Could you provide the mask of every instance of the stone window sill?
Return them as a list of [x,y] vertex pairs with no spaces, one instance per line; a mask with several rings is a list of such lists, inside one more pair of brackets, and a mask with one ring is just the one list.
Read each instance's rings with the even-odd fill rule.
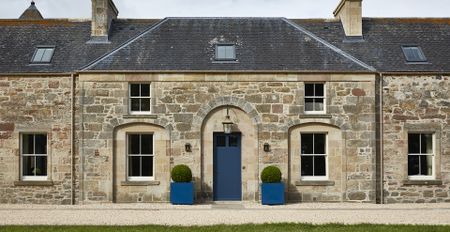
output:
[[151,186],[160,185],[160,181],[122,181],[121,184],[121,186]]
[[335,185],[335,181],[296,181],[295,184],[297,186],[333,186]]
[[52,186],[54,185],[53,181],[15,181],[14,184],[16,186]]
[[311,118],[315,118],[330,119],[332,118],[332,115],[330,114],[302,114],[298,116],[301,118],[307,118],[305,119]]
[[404,180],[403,183],[403,185],[441,185],[443,184],[442,180]]
[[124,115],[123,118],[128,119],[126,118],[130,119],[137,118],[152,119],[157,119],[158,117],[157,115],[153,114],[145,114],[141,115],[137,114],[139,115],[127,114],[129,115]]

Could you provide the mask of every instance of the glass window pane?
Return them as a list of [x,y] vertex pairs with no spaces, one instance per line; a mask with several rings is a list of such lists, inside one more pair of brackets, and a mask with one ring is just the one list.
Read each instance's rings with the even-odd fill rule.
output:
[[313,156],[301,156],[301,176],[312,176],[314,175],[313,170]]
[[140,84],[131,84],[130,87],[130,96],[136,96],[136,97],[140,96]]
[[44,50],[46,49],[43,49],[37,48],[35,55],[33,59],[33,62],[41,62],[42,60],[43,54],[44,56]]
[[306,98],[305,101],[305,111],[314,111],[314,99],[308,98]]
[[230,136],[229,139],[229,146],[232,147],[238,147],[238,137],[236,136]]
[[141,160],[141,156],[129,156],[128,162],[129,160],[128,167],[128,176],[133,177],[138,177],[140,176]]
[[216,146],[221,147],[225,147],[226,145],[226,137],[224,136],[217,136],[216,139]]
[[34,171],[36,176],[47,176],[47,156],[37,156],[36,159],[36,167]]
[[131,111],[140,111],[140,99],[136,98],[132,98],[131,101]]
[[140,154],[140,136],[135,134],[130,134],[128,138],[129,138],[128,143],[128,153],[131,154]]
[[408,175],[419,175],[420,172],[419,167],[419,156],[413,155],[409,155],[408,158]]
[[422,134],[421,137],[421,153],[424,154],[432,154],[433,152],[433,150],[432,145],[433,147],[432,140],[432,134]]
[[141,95],[139,96],[148,97],[150,96],[150,84],[141,84]]
[[35,154],[47,154],[47,136],[42,134],[36,134],[35,137]]
[[314,88],[315,88],[314,84],[305,84],[305,96],[314,96]]
[[422,51],[419,47],[403,47],[403,51],[405,55],[407,61],[414,62],[421,62],[426,61],[426,57],[424,55]]
[[325,156],[314,156],[314,176],[326,176],[326,161]]
[[141,135],[141,154],[153,154],[153,135],[151,134],[145,134]]
[[421,155],[420,158],[420,174],[422,175],[426,175],[431,176],[432,174],[432,156],[430,155]]
[[44,50],[44,53],[42,57],[41,62],[50,62],[52,58],[54,51],[54,49],[52,48],[49,48],[45,49],[41,49]]
[[225,46],[219,46],[221,45],[217,46],[217,59],[225,59],[226,57],[226,50]]
[[314,134],[314,154],[326,154],[326,135],[324,134]]
[[153,157],[151,156],[143,156],[142,159],[142,176],[147,176],[145,177],[153,176]]
[[313,134],[301,134],[301,154],[313,154]]
[[324,99],[316,99],[318,98],[314,99],[315,104],[314,105],[314,111],[323,111],[324,109]]
[[142,98],[144,99],[140,99],[141,104],[141,108],[140,111],[142,112],[146,112],[150,111],[150,99],[148,98]]
[[235,57],[235,47],[233,46],[224,46],[226,47],[225,52],[226,50],[226,59],[234,59]]
[[33,156],[23,156],[22,159],[22,172],[24,176],[34,176],[35,162],[35,157]]
[[315,84],[315,96],[318,97],[322,96],[323,98],[324,94],[324,84]]
[[22,137],[22,154],[34,154],[34,135],[32,134],[23,134]]
[[411,154],[419,154],[420,152],[420,134],[408,134],[408,153]]

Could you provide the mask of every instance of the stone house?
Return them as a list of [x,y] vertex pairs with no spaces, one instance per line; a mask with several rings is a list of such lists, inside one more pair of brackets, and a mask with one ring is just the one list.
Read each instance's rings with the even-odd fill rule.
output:
[[[106,202],[167,202],[169,197],[170,171],[175,164],[186,164],[192,169],[196,188],[196,201],[201,202],[229,200],[259,201],[260,170],[269,165],[276,165],[282,170],[288,202],[366,202],[371,203],[450,202],[450,45],[450,19],[386,18],[362,18],[362,0],[341,0],[334,13],[336,19],[236,18],[174,18],[139,20],[117,18],[118,10],[112,0],[92,0],[92,20],[44,19],[34,3],[17,19],[0,20],[0,203],[83,204]],[[229,118],[233,124],[230,128],[224,128],[223,122]]]

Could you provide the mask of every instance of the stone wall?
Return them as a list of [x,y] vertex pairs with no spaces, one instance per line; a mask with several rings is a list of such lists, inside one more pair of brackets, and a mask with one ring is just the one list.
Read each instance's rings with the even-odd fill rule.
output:
[[[383,80],[383,117],[384,129],[383,137],[384,147],[383,151],[384,173],[384,195],[386,203],[401,203],[450,202],[450,99],[450,76],[385,76]],[[408,143],[408,132],[428,132],[434,134],[435,146],[435,169],[436,177],[434,181],[408,181],[407,163]]]
[[[170,143],[167,150],[157,155],[170,156],[170,167],[181,163],[189,165],[192,169],[196,185],[197,196],[203,200],[210,200],[205,188],[207,180],[212,175],[210,169],[204,169],[210,164],[204,158],[209,156],[207,149],[202,148],[202,132],[208,117],[218,110],[224,110],[227,105],[242,111],[251,119],[243,127],[256,128],[255,150],[253,159],[258,160],[258,165],[253,168],[257,173],[269,164],[276,165],[282,169],[284,181],[293,184],[299,177],[290,174],[289,151],[289,128],[306,123],[314,123],[330,125],[339,128],[345,140],[336,144],[342,146],[342,157],[346,159],[337,165],[330,161],[330,170],[339,170],[339,185],[331,192],[325,189],[308,186],[290,186],[285,190],[295,192],[289,195],[291,201],[346,201],[351,200],[373,202],[375,189],[375,122],[374,75],[276,75],[260,74],[224,75],[220,74],[212,75],[197,74],[187,75],[174,74],[124,75],[103,75],[85,74],[80,76],[80,82],[78,87],[80,108],[76,116],[80,139],[78,146],[81,161],[80,168],[80,200],[87,202],[113,202],[113,163],[114,129],[120,126],[131,123],[149,123],[165,128],[170,135]],[[153,114],[148,116],[134,116],[128,114],[128,82],[152,82]],[[326,116],[303,116],[304,81],[311,82],[326,82],[329,102]],[[168,201],[168,184],[160,182],[160,186],[154,187],[157,194],[154,201]],[[302,197],[302,193],[312,189],[320,192],[313,198]],[[254,187],[246,187],[248,193],[244,199],[252,200],[252,191],[258,194]],[[270,152],[263,152],[263,143],[268,143],[272,146]],[[186,152],[183,147],[187,143],[192,144],[192,152]],[[167,192],[160,192],[165,188]],[[253,182],[248,186],[254,186]]]
[[[71,204],[71,163],[70,144],[71,122],[71,78],[66,76],[36,77],[13,77],[1,76],[0,81],[0,203],[27,203],[50,204]],[[48,180],[34,183],[21,181],[20,170],[20,133],[41,132],[48,134]]]

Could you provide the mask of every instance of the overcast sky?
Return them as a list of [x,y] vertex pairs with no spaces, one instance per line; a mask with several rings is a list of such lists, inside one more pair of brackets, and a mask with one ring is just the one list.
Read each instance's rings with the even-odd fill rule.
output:
[[[333,11],[340,0],[213,0],[114,0],[120,12],[118,17],[125,18],[157,18],[172,17],[176,16],[181,17],[224,17],[228,16],[257,17],[277,17],[300,18],[331,18]],[[450,17],[450,0],[363,0],[363,15],[366,17]],[[91,0],[35,0],[37,6],[45,18],[90,18],[90,14]],[[0,0],[0,18],[17,18],[29,5],[32,0]]]

